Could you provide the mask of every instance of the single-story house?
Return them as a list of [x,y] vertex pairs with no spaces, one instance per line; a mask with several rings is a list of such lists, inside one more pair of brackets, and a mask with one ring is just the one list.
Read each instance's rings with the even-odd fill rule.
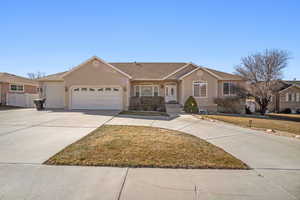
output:
[[280,88],[272,97],[270,105],[268,108],[270,112],[282,112],[286,110],[286,109],[290,109],[292,113],[300,112],[300,81],[295,80],[293,81],[281,81],[277,84],[280,84]]
[[25,107],[32,107],[34,106],[32,100],[33,98],[37,98],[38,96],[38,83],[37,81],[26,78],[12,74],[6,73],[2,73],[1,71],[0,76],[0,105],[7,105]]
[[55,74],[39,79],[41,90],[41,96],[46,98],[45,108],[84,109],[114,109],[127,110],[129,106],[130,97],[137,96],[162,96],[168,104],[168,102],[176,103],[183,105],[189,96],[193,96],[201,109],[211,111],[217,111],[217,106],[214,102],[214,98],[221,97],[236,96],[234,85],[245,84],[245,81],[239,76],[199,66],[193,63],[177,62],[156,63],[154,62],[139,62],[109,63],[95,56],[68,71]]

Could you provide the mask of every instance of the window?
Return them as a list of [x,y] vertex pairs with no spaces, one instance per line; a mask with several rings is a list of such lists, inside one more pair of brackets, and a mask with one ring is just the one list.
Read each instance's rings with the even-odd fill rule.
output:
[[99,92],[103,92],[103,88],[99,88],[98,90]]
[[42,94],[43,92],[43,88],[39,87],[37,88],[37,92]]
[[300,102],[300,93],[286,93],[286,102]]
[[19,92],[23,92],[24,90],[24,86],[23,85],[19,85],[13,84],[11,85],[10,86],[10,91]]
[[79,88],[75,88],[74,91],[79,91]]
[[223,95],[226,96],[236,95],[236,87],[235,83],[228,82],[224,82],[226,83],[223,83]]
[[292,98],[293,94],[291,93],[286,93],[286,102],[291,102],[292,100]]
[[159,87],[156,85],[136,85],[134,88],[134,95],[138,97],[141,96],[159,96]]
[[141,96],[152,96],[153,94],[153,87],[151,86],[140,86],[141,90],[140,88],[141,92]]
[[111,88],[105,88],[105,91],[111,91]]
[[89,92],[90,91],[94,92],[96,90],[93,88],[89,88]]
[[113,88],[113,91],[117,91],[116,92],[120,90],[117,88]]
[[135,86],[135,96],[138,97],[140,96],[140,87],[139,86]]
[[193,96],[196,97],[207,97],[207,84],[206,82],[196,81],[193,84]]
[[159,96],[159,90],[158,86],[154,86],[154,96]]

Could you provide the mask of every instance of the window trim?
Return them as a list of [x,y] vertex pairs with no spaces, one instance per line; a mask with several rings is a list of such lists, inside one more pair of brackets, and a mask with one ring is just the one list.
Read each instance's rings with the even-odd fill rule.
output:
[[[206,81],[200,80],[196,80],[198,81],[193,81],[192,86],[192,93],[194,98],[208,98],[208,82]],[[205,96],[201,96],[201,92],[200,87],[199,88],[200,92],[199,90],[199,94],[200,96],[195,96],[194,93],[195,95],[194,91],[195,93],[194,89],[194,85],[196,84],[198,85],[203,84],[207,85],[206,86],[206,94]],[[197,83],[198,82],[200,83]]]
[[136,92],[137,92],[137,87],[139,87],[138,93],[139,91],[139,96],[138,97],[142,97],[143,96],[141,92],[142,87],[145,86],[151,86],[152,88],[152,95],[150,96],[154,96],[154,88],[157,87],[158,89],[157,94],[158,92],[158,96],[160,96],[160,94],[159,85],[145,85],[141,84],[143,85],[134,85],[134,96],[137,97]]
[[[232,85],[230,84],[237,85],[237,83],[229,81],[225,81],[227,82],[223,82],[222,87],[222,96],[237,96],[236,92],[234,95],[233,93],[232,95],[231,90],[230,87],[231,89],[230,85]],[[227,83],[229,84],[229,94],[224,94],[224,84]]]
[[[25,85],[23,84],[9,84],[9,91],[12,92],[16,92],[23,93],[25,90]],[[22,90],[11,90],[11,86],[13,85],[18,86],[22,86]]]

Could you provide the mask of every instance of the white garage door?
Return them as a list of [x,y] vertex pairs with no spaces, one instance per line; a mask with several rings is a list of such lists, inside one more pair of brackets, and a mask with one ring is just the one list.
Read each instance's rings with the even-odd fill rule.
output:
[[75,87],[72,89],[71,106],[72,109],[91,109],[96,110],[94,109],[105,110],[121,110],[122,108],[122,92],[120,87],[100,86],[96,87]]

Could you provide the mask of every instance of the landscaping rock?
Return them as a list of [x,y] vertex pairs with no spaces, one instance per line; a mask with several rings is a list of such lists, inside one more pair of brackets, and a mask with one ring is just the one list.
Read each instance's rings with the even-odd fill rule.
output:
[[272,129],[267,129],[266,132],[271,133],[275,133],[276,131]]

